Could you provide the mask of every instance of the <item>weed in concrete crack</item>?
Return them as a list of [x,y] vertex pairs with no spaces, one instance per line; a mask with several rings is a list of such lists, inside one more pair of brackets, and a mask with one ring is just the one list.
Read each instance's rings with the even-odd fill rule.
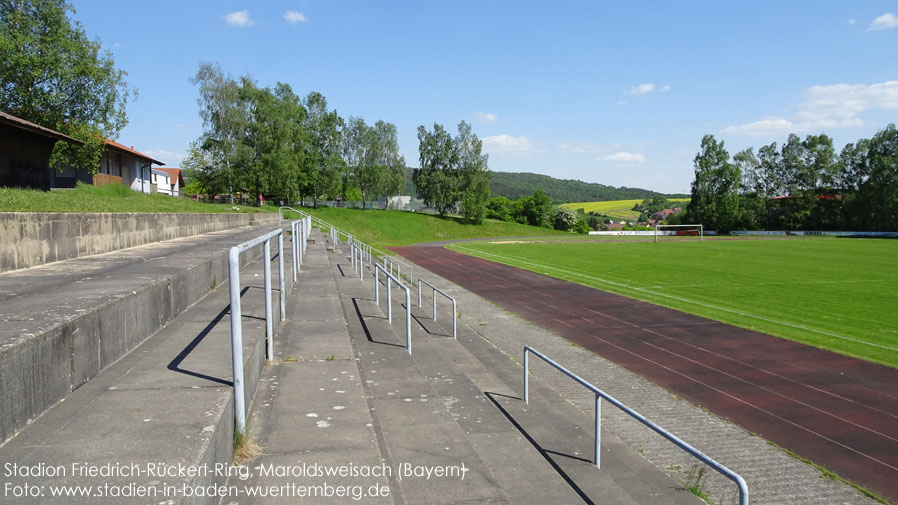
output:
[[327,361],[334,361],[336,360],[335,355],[332,355],[325,360]]
[[213,277],[210,284],[210,291],[215,291],[215,289],[217,285],[217,281],[215,277]]
[[685,471],[686,479],[684,483],[685,489],[709,504],[714,504],[707,492],[707,469],[704,467],[699,468],[698,465],[693,465],[690,469]]
[[260,455],[261,453],[261,449],[255,441],[253,441],[248,430],[246,434],[240,434],[235,428],[233,463],[236,465],[244,461],[252,459]]

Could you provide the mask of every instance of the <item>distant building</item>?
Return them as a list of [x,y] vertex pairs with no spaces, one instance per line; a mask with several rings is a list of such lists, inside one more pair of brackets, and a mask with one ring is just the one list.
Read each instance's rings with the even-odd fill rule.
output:
[[74,188],[78,182],[96,185],[123,184],[135,190],[150,193],[155,191],[151,181],[151,168],[153,164],[162,165],[163,163],[135,150],[111,140],[105,140],[105,148],[96,174],[91,174],[89,170],[77,167],[60,171],[50,167],[50,156],[56,142],[60,140],[83,146],[83,142],[56,131],[0,111],[0,186],[31,188],[45,190],[57,188]]
[[181,169],[177,168],[160,168],[153,170],[158,170],[166,173],[169,177],[167,191],[163,191],[160,187],[158,191],[161,193],[166,193],[175,196],[180,196],[182,188],[185,186]]
[[[97,178],[93,183],[97,185],[113,183],[117,183],[129,186],[132,190],[139,191],[149,194],[157,192],[152,171],[157,169],[152,168],[152,164],[163,165],[163,163],[135,150],[133,146],[126,146],[114,141],[106,140],[106,149],[101,160]],[[170,190],[167,172],[166,175],[165,188],[170,195]]]
[[56,142],[61,140],[77,145],[83,145],[83,142],[55,131],[6,113],[0,112],[0,186],[30,188],[45,190],[74,187],[78,179],[88,184],[92,183],[91,177],[87,170],[76,172],[72,170],[62,173],[50,168],[50,155]]

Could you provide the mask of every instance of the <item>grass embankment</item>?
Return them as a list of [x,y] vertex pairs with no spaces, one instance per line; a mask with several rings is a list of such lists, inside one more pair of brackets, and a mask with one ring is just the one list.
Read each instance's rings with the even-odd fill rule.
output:
[[[570,236],[570,233],[531,226],[486,219],[482,225],[465,224],[457,217],[441,218],[433,215],[392,210],[328,208],[308,209],[304,209],[320,219],[353,234],[362,241],[382,250],[389,246],[403,246],[426,242],[473,238],[539,236]],[[286,217],[296,215],[288,211]]]
[[[601,201],[599,202],[579,202],[567,203],[560,205],[575,211],[582,209],[585,213],[593,212],[613,218],[628,220],[633,220],[639,218],[639,213],[632,210],[635,205],[642,203],[642,199],[633,199],[631,200]],[[677,204],[681,207],[688,203],[689,199],[670,199],[671,204]]]
[[485,242],[454,244],[451,249],[735,325],[898,368],[898,320],[894,317],[898,292],[898,240],[817,238],[782,240],[691,241],[654,243],[644,242],[490,244]]
[[159,194],[148,195],[121,185],[108,185],[100,187],[90,185],[80,184],[73,190],[44,191],[12,188],[0,188],[0,212],[108,212],[199,213],[236,213],[277,212],[277,207],[269,206],[257,207],[223,204],[210,204],[197,202],[190,199]]

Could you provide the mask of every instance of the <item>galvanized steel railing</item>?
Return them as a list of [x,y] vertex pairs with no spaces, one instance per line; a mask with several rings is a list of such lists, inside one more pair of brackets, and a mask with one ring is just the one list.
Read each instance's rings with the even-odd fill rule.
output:
[[541,353],[528,346],[524,346],[524,402],[529,404],[529,369],[528,352],[532,353],[591,391],[595,394],[595,427],[594,458],[596,467],[600,469],[600,450],[601,440],[600,436],[601,420],[601,399],[605,398],[610,403],[662,436],[724,476],[737,484],[739,491],[739,505],[748,505],[749,494],[747,484],[743,478],[725,466],[711,458],[643,416]]
[[278,237],[278,255],[280,298],[280,321],[285,319],[286,307],[283,250],[283,230],[279,228],[251,240],[230,248],[228,257],[229,271],[229,284],[233,379],[235,400],[236,428],[240,434],[245,434],[245,418],[243,352],[240,289],[240,267],[239,258],[240,254],[260,244],[264,244],[263,248],[264,288],[267,353],[268,360],[273,359],[273,347],[274,327],[271,294],[271,247],[270,242],[273,237]]
[[457,305],[455,299],[425,280],[419,277],[417,286],[418,290],[418,298],[419,308],[422,308],[422,300],[421,285],[422,283],[432,288],[433,292],[432,296],[433,300],[433,320],[436,321],[436,293],[440,294],[452,302],[453,310],[453,338],[457,340]]
[[391,281],[396,283],[399,288],[405,290],[406,322],[406,337],[408,353],[411,355],[412,351],[411,334],[411,316],[410,293],[409,288],[402,284],[401,281],[388,272],[380,265],[374,262],[375,272],[374,280],[375,284],[375,302],[379,305],[379,272],[383,271],[386,277],[387,295],[387,319],[392,326],[392,310]]

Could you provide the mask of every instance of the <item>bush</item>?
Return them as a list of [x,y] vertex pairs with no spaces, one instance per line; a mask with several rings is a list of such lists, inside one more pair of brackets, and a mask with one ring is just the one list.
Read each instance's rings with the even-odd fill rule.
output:
[[567,231],[573,231],[574,228],[580,220],[577,214],[573,211],[564,207],[559,207],[555,209],[554,216],[554,228],[558,230]]

